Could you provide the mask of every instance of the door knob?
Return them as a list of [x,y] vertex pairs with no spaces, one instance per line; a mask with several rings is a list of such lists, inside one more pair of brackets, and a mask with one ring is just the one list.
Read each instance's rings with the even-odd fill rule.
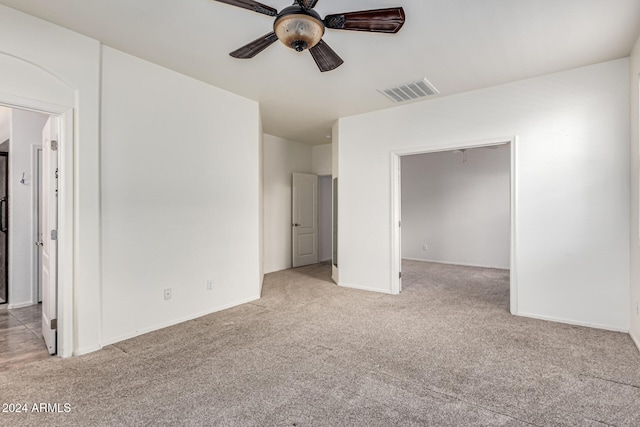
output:
[[36,241],[35,244],[37,246],[43,246],[43,242],[41,241]]
[[300,226],[300,224],[296,223],[294,223],[293,226],[296,227]]

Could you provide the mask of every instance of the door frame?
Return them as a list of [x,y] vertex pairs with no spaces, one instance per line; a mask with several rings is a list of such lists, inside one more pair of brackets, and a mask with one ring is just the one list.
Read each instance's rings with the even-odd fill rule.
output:
[[[5,297],[4,301],[1,305],[5,308],[9,307],[10,303],[9,272],[10,263],[9,252],[9,234],[8,229],[5,235],[5,243],[4,247],[5,255],[5,272],[4,276],[5,290]],[[6,211],[7,229],[10,218],[8,208],[9,210],[9,188],[10,190],[9,182],[10,174],[11,172],[9,168],[9,152],[2,152],[0,155],[6,157],[5,181],[6,189],[6,205],[7,213]]]
[[70,357],[73,353],[73,309],[74,261],[73,257],[74,251],[73,229],[74,221],[73,199],[74,191],[74,169],[73,165],[75,133],[74,122],[74,108],[67,106],[5,94],[0,94],[0,104],[7,107],[32,111],[58,117],[59,121],[58,156],[59,163],[58,194],[58,267],[57,272],[58,280],[57,335],[58,355],[62,357]]
[[331,248],[331,255],[333,252],[333,216],[332,212],[333,204],[333,178],[331,174],[323,173],[325,174],[317,174],[318,178],[318,251],[319,263],[327,261],[332,261],[333,257],[332,255],[329,259],[321,260],[320,257],[320,243],[321,237],[320,226],[321,216],[320,209],[321,211],[320,196],[320,179],[329,179],[330,190],[329,199],[329,208],[330,212],[329,216],[330,224],[330,232],[328,236],[330,244]]
[[517,187],[516,175],[517,136],[508,136],[489,139],[447,144],[423,146],[408,149],[394,150],[391,154],[391,244],[391,294],[399,294],[402,290],[401,267],[402,258],[401,233],[401,157],[410,155],[430,153],[510,144],[510,312],[514,315],[518,313],[518,286],[517,281],[516,234],[517,230],[516,225]]
[[[34,244],[39,238],[38,233],[40,226],[39,222],[40,218],[39,206],[40,202],[40,195],[39,195],[41,171],[40,157],[42,152],[42,144],[32,144],[31,161],[31,166],[32,174],[31,179],[33,184],[32,189],[32,232],[31,234],[34,239]],[[33,244],[32,267],[32,283],[33,287],[32,294],[32,300],[33,304],[39,303],[41,295],[40,290],[40,252],[39,247]]]

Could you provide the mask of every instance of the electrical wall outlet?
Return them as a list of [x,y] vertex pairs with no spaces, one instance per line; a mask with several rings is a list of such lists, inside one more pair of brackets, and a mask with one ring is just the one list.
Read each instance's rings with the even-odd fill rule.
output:
[[167,288],[165,289],[164,290],[164,300],[170,300],[172,297],[172,290],[171,288]]
[[212,279],[208,279],[207,282],[207,290],[211,291],[213,288],[213,281]]
[[422,248],[424,250],[422,251],[427,251],[428,249],[428,245],[426,244],[424,244]]

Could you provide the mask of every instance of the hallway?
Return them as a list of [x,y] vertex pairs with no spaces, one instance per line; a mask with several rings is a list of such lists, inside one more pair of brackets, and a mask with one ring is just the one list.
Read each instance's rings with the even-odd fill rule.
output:
[[48,358],[49,354],[41,334],[41,324],[42,320],[41,309],[41,303],[27,307],[16,309],[0,309],[0,372],[9,370],[31,362]]

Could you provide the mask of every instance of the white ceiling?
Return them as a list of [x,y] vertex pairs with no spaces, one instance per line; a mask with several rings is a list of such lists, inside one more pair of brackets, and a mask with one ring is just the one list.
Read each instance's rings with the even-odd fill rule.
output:
[[[251,60],[233,59],[227,53],[271,31],[273,18],[212,0],[0,0],[3,4],[42,18],[99,40],[107,45],[260,102],[264,132],[313,145],[329,142],[326,138],[336,118],[396,106],[376,90],[426,77],[444,96],[628,56],[640,30],[640,0],[320,0],[315,8],[322,16],[332,13],[400,6],[404,7],[407,17],[406,26],[396,35],[327,30],[324,39],[346,62],[332,72],[320,73],[308,52],[298,53],[276,43]],[[293,0],[261,0],[279,10],[291,4]]]

